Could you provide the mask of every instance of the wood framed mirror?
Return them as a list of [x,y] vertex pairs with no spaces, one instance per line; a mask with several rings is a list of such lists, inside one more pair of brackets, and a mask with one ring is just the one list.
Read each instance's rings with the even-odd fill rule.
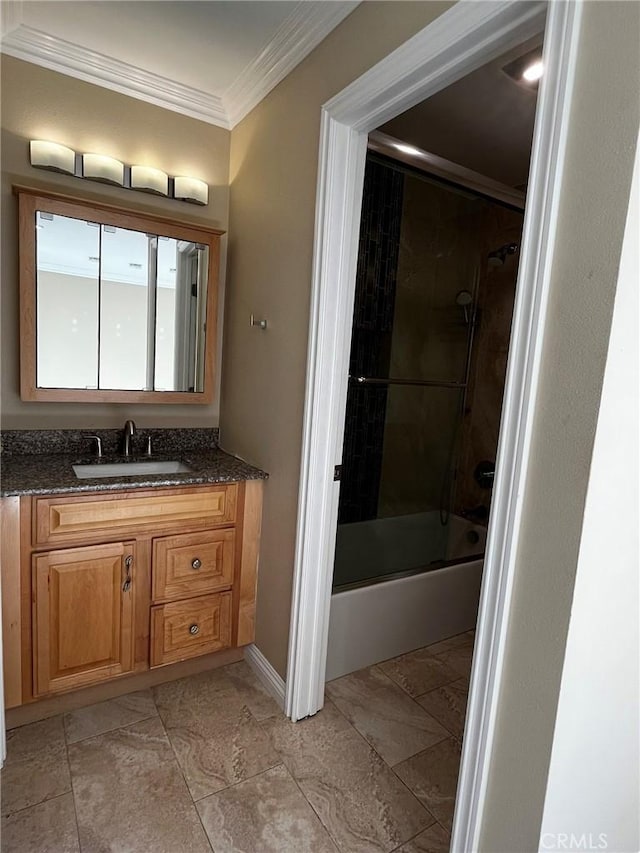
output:
[[19,216],[21,398],[26,401],[205,404],[213,401],[215,376],[219,242],[222,231],[59,194],[16,186]]

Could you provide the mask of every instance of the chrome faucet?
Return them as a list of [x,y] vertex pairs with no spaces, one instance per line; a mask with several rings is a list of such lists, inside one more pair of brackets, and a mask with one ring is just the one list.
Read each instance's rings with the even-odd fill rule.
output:
[[123,444],[123,454],[126,458],[131,456],[131,441],[136,433],[135,423],[131,420],[127,420],[124,425]]

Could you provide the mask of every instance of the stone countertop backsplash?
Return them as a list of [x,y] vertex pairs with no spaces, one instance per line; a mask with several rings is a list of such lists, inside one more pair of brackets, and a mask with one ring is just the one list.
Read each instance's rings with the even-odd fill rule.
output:
[[[5,460],[7,455],[59,454],[63,453],[81,456],[91,456],[95,454],[95,442],[88,437],[95,434],[102,438],[104,456],[116,456],[120,453],[123,437],[123,429],[95,429],[87,428],[80,430],[73,429],[55,430],[5,430],[0,433],[0,452]],[[146,448],[147,437],[151,435],[154,454],[168,454],[202,450],[210,450],[218,447],[219,433],[218,428],[167,428],[153,429],[137,428],[136,433],[132,440],[133,453],[142,455]]]
[[91,492],[156,487],[173,487],[268,478],[265,472],[218,448],[218,429],[173,429],[139,429],[133,440],[131,461],[150,460],[144,454],[147,438],[151,434],[153,450],[151,460],[178,459],[191,468],[190,472],[171,474],[123,476],[92,479],[77,479],[71,465],[78,463],[96,463],[95,443],[86,437],[91,434],[99,435],[103,440],[103,462],[123,461],[120,451],[123,430],[15,430],[2,432],[2,452],[0,458],[0,496],[56,494],[72,492]]

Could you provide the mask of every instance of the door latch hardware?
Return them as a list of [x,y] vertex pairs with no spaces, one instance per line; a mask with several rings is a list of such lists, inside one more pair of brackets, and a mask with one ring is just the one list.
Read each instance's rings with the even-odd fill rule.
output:
[[339,481],[341,480],[342,472],[342,465],[337,465],[335,466],[334,467],[334,473],[333,480],[335,481]]

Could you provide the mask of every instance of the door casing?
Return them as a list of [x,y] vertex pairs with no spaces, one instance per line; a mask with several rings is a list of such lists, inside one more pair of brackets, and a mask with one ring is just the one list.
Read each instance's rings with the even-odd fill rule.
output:
[[339,484],[333,480],[334,466],[341,462],[361,202],[368,132],[544,29],[545,73],[539,91],[527,199],[492,504],[451,850],[477,850],[505,651],[507,626],[530,454],[551,268],[555,243],[583,0],[547,4],[514,0],[486,3],[462,0],[326,103],[322,108],[307,377],[292,609],[286,691],[286,714],[295,721],[316,713],[324,704],[325,669],[338,504]]

